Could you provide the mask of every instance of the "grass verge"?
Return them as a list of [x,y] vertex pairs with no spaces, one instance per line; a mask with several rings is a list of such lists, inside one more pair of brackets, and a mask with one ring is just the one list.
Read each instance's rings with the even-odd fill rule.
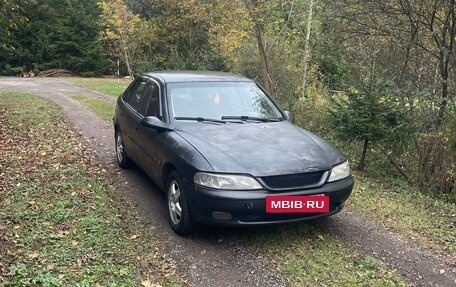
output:
[[74,96],[73,98],[83,103],[99,117],[104,120],[107,121],[111,121],[113,117],[115,109],[115,105],[92,97],[86,96]]
[[407,237],[419,245],[429,248],[435,251],[442,252],[451,258],[456,259],[456,230],[455,226],[456,218],[456,206],[450,203],[446,203],[425,195],[417,190],[415,190],[406,183],[399,181],[374,179],[365,177],[361,174],[355,174],[356,181],[354,191],[348,202],[348,206],[389,228]]
[[81,87],[93,90],[117,98],[128,86],[132,81],[129,79],[120,79],[119,83],[117,79],[106,78],[70,78],[70,82],[75,85]]
[[267,260],[272,268],[283,274],[291,286],[407,286],[397,274],[389,270],[378,261],[371,257],[361,255],[330,233],[321,230],[313,223],[303,223],[290,225],[272,226],[253,233],[250,239],[259,249],[257,254],[267,254]]
[[181,284],[179,279],[173,276],[175,268],[173,263],[166,255],[162,254],[151,230],[143,226],[134,207],[108,185],[105,172],[91,157],[92,152],[81,145],[77,137],[65,124],[58,109],[46,101],[29,95],[0,91],[0,210],[0,286],[152,286],[156,284],[164,286],[175,286]]

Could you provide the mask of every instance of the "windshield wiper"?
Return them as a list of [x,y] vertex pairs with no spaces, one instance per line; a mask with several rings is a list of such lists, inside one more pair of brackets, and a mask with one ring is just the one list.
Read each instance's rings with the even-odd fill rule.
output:
[[200,117],[176,117],[173,119],[178,120],[190,120],[200,122],[208,122],[221,123],[225,124],[227,122],[223,120],[221,120],[208,118]]
[[266,118],[247,116],[222,116],[221,119],[224,120],[232,120],[251,121],[270,122],[276,122],[280,121],[280,118]]

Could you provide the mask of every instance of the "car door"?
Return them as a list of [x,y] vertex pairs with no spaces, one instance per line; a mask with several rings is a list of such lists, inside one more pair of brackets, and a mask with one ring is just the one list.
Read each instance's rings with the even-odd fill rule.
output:
[[[162,137],[164,132],[148,127],[140,125],[138,135],[138,154],[141,158],[141,166],[156,183],[160,183],[162,162],[160,154],[162,150],[161,147],[164,139]],[[160,85],[154,79],[149,79],[145,91],[143,100],[141,104],[140,114],[145,117],[152,116],[164,121],[161,90]]]
[[125,147],[129,155],[136,163],[141,159],[138,155],[138,131],[141,121],[143,117],[140,113],[141,101],[142,101],[144,92],[146,88],[147,83],[147,79],[140,77],[134,83],[132,87],[126,95],[124,95],[123,100],[124,107],[122,109],[119,119],[119,125],[123,134],[124,142]]

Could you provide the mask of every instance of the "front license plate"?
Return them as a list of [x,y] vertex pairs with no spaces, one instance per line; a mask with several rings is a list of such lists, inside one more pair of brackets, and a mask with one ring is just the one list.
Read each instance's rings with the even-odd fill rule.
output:
[[266,196],[266,213],[329,213],[329,196],[316,196],[310,195],[312,196]]

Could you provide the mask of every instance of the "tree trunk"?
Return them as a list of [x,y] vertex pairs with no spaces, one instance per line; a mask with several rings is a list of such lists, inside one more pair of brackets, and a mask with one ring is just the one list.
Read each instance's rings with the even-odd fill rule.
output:
[[[130,62],[130,56],[128,50],[128,35],[126,31],[128,31],[129,30],[124,30],[120,32],[120,39],[122,47],[121,48],[123,51],[125,59],[125,62],[129,76],[133,79],[134,77]],[[127,15],[127,11],[125,9],[122,14],[122,18],[123,24],[125,27],[120,28],[122,29],[126,29],[124,28],[129,26],[128,25]]]
[[436,10],[434,10],[433,18],[429,28],[434,33],[433,36],[436,45],[439,49],[438,57],[439,63],[439,69],[441,80],[442,90],[441,99],[439,105],[439,109],[435,123],[438,130],[442,124],[444,116],[450,96],[448,84],[449,74],[452,67],[451,61],[454,57],[456,41],[456,0],[452,0],[448,1],[447,11],[440,27],[440,36],[434,29],[434,23],[436,26],[434,19],[436,14]]
[[436,128],[440,128],[441,125],[443,120],[449,97],[448,88],[448,74],[449,74],[448,70],[448,66],[445,62],[441,64],[440,72],[442,80],[441,79],[442,89],[442,93],[441,100],[439,105],[439,109],[436,121]]
[[399,75],[398,82],[399,87],[401,87],[403,83],[404,76],[408,66],[411,56],[412,46],[417,44],[416,43],[416,38],[418,34],[418,27],[414,20],[413,16],[412,16],[410,4],[408,0],[404,1],[405,0],[400,0],[399,3],[403,13],[407,16],[409,20],[410,30],[410,37],[408,42],[406,46],[406,52],[404,62],[402,66],[401,71]]
[[130,65],[129,57],[128,52],[128,50],[125,46],[124,49],[124,53],[125,61],[127,69],[129,75],[133,80],[134,76],[134,75]]
[[248,13],[253,21],[254,25],[254,32],[257,43],[260,60],[260,74],[262,81],[264,87],[268,92],[273,93],[273,88],[272,81],[270,77],[268,64],[267,55],[264,45],[262,34],[262,30],[258,21],[258,18],[252,10],[250,5],[253,5],[254,9],[258,4],[257,1],[252,1],[242,0]]
[[303,66],[302,87],[302,91],[301,96],[304,97],[306,96],[307,74],[308,66],[308,59],[310,54],[309,47],[311,28],[313,12],[314,0],[310,0],[308,15],[306,31],[305,40],[305,47],[303,59]]
[[266,90],[271,93],[273,92],[272,87],[272,83],[270,78],[269,71],[268,63],[266,53],[264,47],[261,31],[260,27],[259,27],[258,23],[255,23],[255,35],[257,42],[259,52],[260,62],[261,68],[260,66],[260,71],[263,85]]
[[369,143],[368,139],[364,139],[363,149],[362,153],[361,158],[357,167],[357,169],[362,170],[364,170],[365,166],[366,159]]
[[391,164],[407,181],[409,181],[409,177],[407,174],[398,162],[385,150],[378,145],[376,145],[380,150],[387,158],[390,162]]

